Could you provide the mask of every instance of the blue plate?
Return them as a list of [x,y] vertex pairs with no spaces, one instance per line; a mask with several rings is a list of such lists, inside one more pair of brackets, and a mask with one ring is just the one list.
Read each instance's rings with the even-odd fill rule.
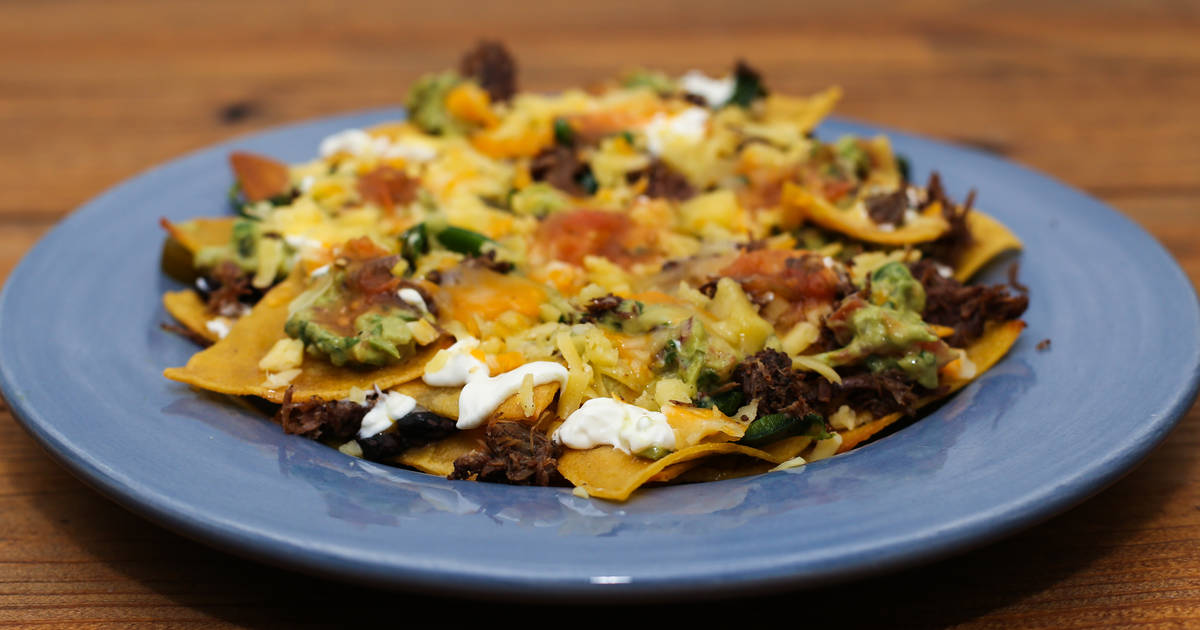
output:
[[[12,274],[0,300],[0,384],[14,412],[38,441],[75,474],[118,502],[176,531],[233,552],[296,569],[380,585],[454,593],[556,598],[657,597],[827,583],[924,562],[996,539],[1067,509],[1119,478],[1160,442],[1193,401],[1200,373],[1200,313],[1191,284],[1166,252],[1138,226],[1096,200],[1022,167],[969,150],[889,131],[897,150],[911,158],[919,182],[935,167],[956,197],[977,186],[980,205],[1024,239],[1020,279],[1032,289],[1027,332],[1005,360],[926,419],[846,455],[795,470],[738,480],[645,490],[623,505],[579,498],[564,490],[455,482],[353,459],[317,443],[286,435],[259,412],[163,379],[162,368],[183,364],[196,347],[158,328],[167,318],[160,295],[175,286],[159,271],[160,216],[175,220],[226,213],[227,153],[240,148],[291,161],[310,159],[324,135],[402,117],[400,109],[321,119],[229,142],[166,164],[118,186],[76,211],[35,247]],[[823,136],[881,131],[869,126],[833,120],[820,128]],[[1003,281],[1003,261],[987,271],[985,281]],[[1053,341],[1048,351],[1034,349],[1046,337]]]

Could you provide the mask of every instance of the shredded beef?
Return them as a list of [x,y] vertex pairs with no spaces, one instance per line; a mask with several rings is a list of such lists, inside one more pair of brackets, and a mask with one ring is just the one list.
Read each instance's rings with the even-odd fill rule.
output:
[[891,193],[877,194],[869,197],[864,201],[869,218],[877,224],[889,224],[895,226],[900,226],[904,224],[905,213],[908,208],[907,189],[903,187]]
[[579,320],[583,323],[594,322],[607,315],[611,315],[623,319],[629,319],[634,317],[637,313],[632,310],[628,310],[624,311],[620,310],[625,301],[624,299],[611,294],[602,297],[594,298],[585,305],[585,309],[586,313]]
[[568,147],[557,145],[543,150],[534,157],[530,164],[530,175],[536,181],[543,181],[569,194],[578,196],[584,193],[578,182],[580,177],[587,171],[588,166],[579,160],[574,150]]
[[560,482],[556,462],[562,449],[544,435],[521,423],[500,421],[488,426],[483,447],[460,457],[454,463],[454,470],[449,479],[469,479],[518,485],[534,485],[545,486]]
[[255,289],[251,284],[251,275],[245,272],[236,264],[228,260],[222,262],[210,271],[208,275],[197,279],[196,287],[206,302],[207,309],[213,314],[229,317],[236,317],[242,314],[246,306],[257,302],[262,297],[262,292]]
[[516,77],[517,69],[515,60],[504,45],[497,42],[483,41],[461,58],[459,70],[462,75],[475,79],[488,94],[493,101],[509,101],[516,92]]
[[656,160],[645,168],[628,174],[626,179],[632,183],[644,177],[648,180],[644,194],[652,198],[663,198],[681,201],[689,199],[697,193],[685,176],[679,173],[660,160]]
[[747,358],[734,369],[733,378],[739,385],[747,400],[758,400],[758,416],[780,413],[799,416],[815,411],[814,406],[832,395],[828,381],[808,378],[811,373],[793,371],[791,358],[785,353],[770,349],[765,349]]
[[926,306],[922,318],[929,323],[955,328],[955,333],[944,340],[951,346],[964,347],[981,336],[987,322],[1002,322],[1019,318],[1028,307],[1028,296],[1021,294],[1014,295],[1009,293],[1007,285],[963,285],[952,277],[942,276],[935,261],[921,260],[910,265],[913,276],[922,283],[926,294]]
[[282,426],[286,433],[299,435],[313,439],[330,439],[344,441],[354,436],[361,426],[362,420],[370,407],[343,400],[326,401],[317,396],[305,401],[293,402],[294,387],[289,387],[274,419]]
[[967,224],[967,217],[974,203],[975,191],[971,191],[961,208],[947,197],[938,173],[932,172],[926,186],[926,199],[921,206],[921,210],[935,202],[940,202],[943,216],[949,224],[948,230],[936,239],[920,247],[925,258],[935,260],[951,266],[955,265],[967,249],[975,242]]
[[844,404],[858,411],[867,411],[877,417],[895,412],[911,413],[919,397],[931,391],[911,381],[907,375],[898,370],[887,370],[875,373],[867,371],[855,372],[843,376],[841,384],[833,384],[817,373],[793,370],[789,356],[782,352],[767,349],[748,357],[734,369],[733,378],[748,400],[758,400],[758,416],[782,413],[794,416],[815,412],[827,419]]
[[363,452],[363,458],[372,461],[383,461],[399,455],[408,449],[430,443],[454,434],[457,430],[455,421],[425,410],[417,410],[397,420],[391,429],[371,437],[356,440]]
[[919,392],[929,391],[915,384],[900,370],[893,369],[876,372],[865,372],[844,376],[840,385],[836,387],[835,399],[830,406],[829,412],[836,411],[843,403],[858,412],[866,411],[877,417],[896,412],[912,413],[920,396]]

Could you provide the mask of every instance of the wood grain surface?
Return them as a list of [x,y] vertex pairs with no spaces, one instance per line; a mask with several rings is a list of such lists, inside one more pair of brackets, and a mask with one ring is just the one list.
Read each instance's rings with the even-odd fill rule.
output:
[[[641,63],[676,72],[695,67],[719,73],[739,55],[755,63],[779,92],[805,92],[838,82],[847,92],[838,113],[984,149],[1051,174],[1114,205],[1161,239],[1195,283],[1200,275],[1200,4],[1194,2],[714,2],[465,2],[450,0],[407,4],[267,1],[151,2],[0,2],[0,279],[54,223],[90,197],[154,164],[238,134],[321,115],[396,104],[417,74],[455,64],[459,52],[483,36],[506,40],[519,58],[524,89],[559,89]],[[814,590],[688,604],[703,613],[737,612],[744,623],[900,627],[1200,627],[1200,416],[1194,408],[1162,446],[1125,479],[1061,516],[989,546],[905,572]],[[113,504],[66,473],[0,407],[0,626],[210,628],[405,623],[418,611],[431,610],[447,623],[494,616],[542,624],[570,623],[582,610],[520,608],[511,602],[469,602],[376,591],[279,570],[218,552],[165,531]],[[606,610],[604,619],[671,622],[681,607]]]

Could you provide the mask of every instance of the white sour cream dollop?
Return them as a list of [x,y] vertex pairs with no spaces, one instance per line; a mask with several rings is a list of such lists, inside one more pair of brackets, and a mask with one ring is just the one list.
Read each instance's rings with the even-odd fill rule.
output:
[[422,380],[428,385],[442,387],[462,386],[474,379],[490,377],[488,365],[472,355],[471,351],[478,347],[480,341],[473,337],[464,337],[446,349],[441,351],[426,365]]
[[706,135],[709,112],[706,108],[698,107],[690,107],[670,117],[662,113],[657,114],[645,125],[644,130],[647,140],[647,148],[653,155],[661,155],[669,144],[676,142],[681,142],[685,144],[695,144],[700,142]]
[[487,364],[470,354],[480,344],[477,338],[465,337],[441,352],[427,366],[422,379],[426,384],[441,387],[463,386],[459,399],[457,429],[464,430],[478,427],[506,400],[519,391],[526,376],[531,376],[534,386],[557,382],[564,387],[568,377],[568,370],[559,363],[543,361],[529,363],[492,378]]
[[663,413],[651,411],[611,398],[596,398],[588,401],[567,417],[553,435],[553,440],[573,449],[584,450],[607,444],[629,454],[636,454],[652,447],[674,450],[676,443],[675,433]]
[[494,377],[473,379],[463,387],[459,401],[459,415],[456,426],[461,430],[478,427],[503,402],[519,391],[526,376],[532,376],[533,386],[558,382],[561,388],[566,384],[568,377],[568,370],[557,362],[539,361],[525,364],[515,369]]
[[697,70],[691,70],[680,78],[679,83],[684,92],[701,96],[706,101],[708,105],[716,107],[725,104],[733,95],[735,88],[735,80],[731,77],[726,77],[719,79],[712,78]]
[[415,398],[396,392],[388,392],[381,395],[370,410],[365,415],[357,435],[358,439],[365,439],[376,435],[391,427],[394,422],[412,412],[417,404]]

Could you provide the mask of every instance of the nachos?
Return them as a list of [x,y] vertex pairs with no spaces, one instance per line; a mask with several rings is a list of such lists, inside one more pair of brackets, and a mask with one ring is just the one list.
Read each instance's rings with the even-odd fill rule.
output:
[[719,79],[695,71],[676,77],[639,69],[594,86],[551,94],[517,92],[515,62],[501,44],[483,43],[464,57],[458,69],[423,76],[408,90],[408,119],[367,129],[348,129],[322,140],[312,161],[287,165],[267,156],[233,152],[232,217],[165,222],[164,270],[192,286],[164,296],[164,305],[183,331],[206,347],[165,376],[207,391],[269,400],[284,431],[324,442],[350,455],[459,479],[569,487],[595,497],[624,500],[643,485],[717,479],[791,467],[844,452],[965,385],[996,363],[1017,340],[1028,299],[1022,285],[966,285],[977,270],[1021,242],[999,222],[948,195],[936,175],[918,185],[885,137],[819,137],[813,130],[841,96],[836,88],[803,98],[772,93],[755,70],[741,61]]

